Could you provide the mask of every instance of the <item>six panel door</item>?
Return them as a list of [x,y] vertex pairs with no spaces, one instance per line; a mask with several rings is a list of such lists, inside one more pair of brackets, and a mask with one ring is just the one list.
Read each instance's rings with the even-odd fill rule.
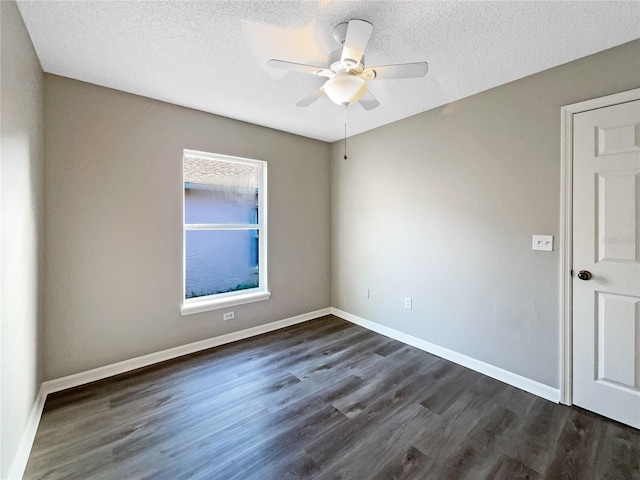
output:
[[574,115],[573,164],[573,403],[577,405],[640,429],[640,109],[640,101],[634,101]]

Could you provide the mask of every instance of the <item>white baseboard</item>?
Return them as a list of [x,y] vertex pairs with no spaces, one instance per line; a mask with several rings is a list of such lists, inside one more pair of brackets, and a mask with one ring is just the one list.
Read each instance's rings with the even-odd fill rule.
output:
[[336,308],[330,307],[266,324],[142,356],[83,372],[43,382],[38,394],[9,475],[9,479],[22,479],[35,437],[45,403],[48,394],[92,382],[182,356],[280,329],[327,315],[332,314],[363,327],[453,362],[556,403],[560,401],[560,391],[557,389],[426,341],[413,336],[351,314]]
[[515,387],[556,403],[560,402],[560,390],[514,373],[440,346],[436,345],[424,340],[377,323],[365,319],[333,307],[330,313],[350,322],[440,357]]
[[47,396],[48,394],[85,384],[182,356],[277,330],[331,314],[331,308],[326,308],[304,314],[239,331],[176,347],[97,368],[87,371],[43,382],[39,391],[9,475],[9,480],[22,479],[33,444]]
[[47,381],[43,383],[46,393],[52,393],[96,381],[175,358],[248,338],[280,329],[327,315],[331,313],[330,307],[323,309],[235,332],[172,348],[130,359],[79,373]]
[[38,393],[33,407],[16,454],[14,458],[8,478],[10,480],[14,480],[22,479],[30,454],[42,414],[47,394],[42,385]]

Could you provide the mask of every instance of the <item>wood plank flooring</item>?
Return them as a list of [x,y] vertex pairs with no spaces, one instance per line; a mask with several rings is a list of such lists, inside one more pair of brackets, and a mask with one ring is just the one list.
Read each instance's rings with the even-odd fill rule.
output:
[[640,479],[640,432],[586,411],[552,403],[452,363],[330,316],[277,331],[48,396],[24,479],[315,479]]

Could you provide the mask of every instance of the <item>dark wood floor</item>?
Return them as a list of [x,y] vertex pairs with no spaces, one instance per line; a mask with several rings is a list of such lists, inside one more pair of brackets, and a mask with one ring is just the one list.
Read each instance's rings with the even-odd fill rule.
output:
[[53,395],[48,397],[24,479],[244,479],[275,480],[294,478],[335,479],[538,479],[640,479],[640,432],[580,409],[557,405],[424,352],[330,316]]

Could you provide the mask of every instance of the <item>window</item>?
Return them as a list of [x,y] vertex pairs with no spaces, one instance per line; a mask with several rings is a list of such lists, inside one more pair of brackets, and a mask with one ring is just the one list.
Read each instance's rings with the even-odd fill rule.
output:
[[185,150],[183,156],[184,196],[184,299],[181,311],[183,315],[269,299],[270,294],[267,288],[266,237],[266,162],[195,151]]

